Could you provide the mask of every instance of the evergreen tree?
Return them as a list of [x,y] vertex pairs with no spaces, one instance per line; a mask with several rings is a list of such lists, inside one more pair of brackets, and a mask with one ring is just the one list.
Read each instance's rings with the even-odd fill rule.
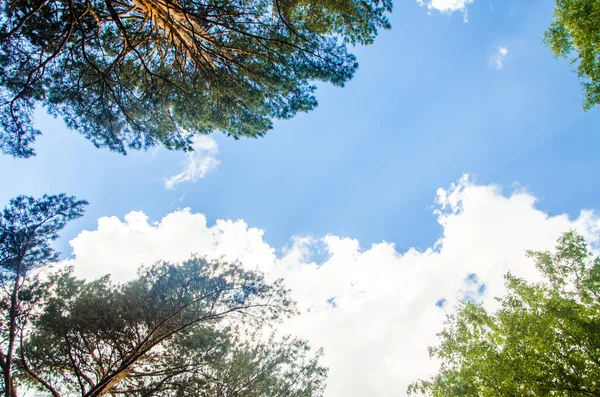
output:
[[58,254],[49,244],[58,238],[58,233],[69,221],[83,216],[83,209],[87,202],[61,194],[52,196],[45,195],[38,199],[32,197],[20,196],[10,201],[9,205],[4,209],[0,218],[0,302],[0,311],[2,320],[0,324],[0,365],[4,394],[8,397],[16,397],[15,376],[17,369],[19,342],[25,333],[40,296],[36,271],[58,260]]
[[88,282],[74,278],[69,268],[52,271],[47,267],[58,260],[58,254],[50,245],[67,222],[82,216],[86,202],[63,195],[36,198],[21,196],[13,199],[3,212],[0,222],[0,362],[2,395],[16,397],[18,389],[37,392],[54,397],[80,395],[85,397],[109,395],[179,397],[247,397],[270,396],[317,397],[322,395],[327,370],[318,364],[320,353],[310,354],[307,343],[299,339],[274,337],[272,328],[277,322],[297,312],[280,280],[268,284],[260,273],[244,270],[237,264],[220,263],[194,258],[181,264],[160,263],[141,269],[135,280],[122,284],[113,284],[108,276]]
[[190,150],[194,134],[222,131],[236,138],[261,136],[272,127],[272,118],[288,118],[300,111],[309,111],[316,106],[314,80],[342,85],[351,78],[357,67],[356,59],[347,49],[348,44],[370,44],[374,39],[379,28],[390,28],[386,15],[392,8],[391,0],[10,0],[0,2],[0,150],[13,156],[26,157],[34,155],[32,144],[40,132],[33,127],[33,112],[36,105],[44,105],[51,114],[63,117],[69,127],[82,133],[97,146],[125,153],[127,149],[143,149],[159,143],[170,149]]
[[267,284],[259,274],[242,270],[239,266],[223,263],[210,263],[202,259],[195,258],[180,264],[159,263],[142,270],[138,278],[128,283],[113,285],[107,277],[91,282],[78,281],[67,271],[56,274],[44,290],[51,291],[43,311],[36,319],[29,338],[24,342],[23,353],[24,382],[55,397],[77,395],[89,397],[108,395],[179,397],[188,396],[227,397],[281,396],[308,397],[321,396],[326,370],[317,364],[319,355],[308,356],[309,347],[304,341],[287,338],[281,340],[264,338],[264,331],[278,320],[294,313],[294,307],[280,283]]

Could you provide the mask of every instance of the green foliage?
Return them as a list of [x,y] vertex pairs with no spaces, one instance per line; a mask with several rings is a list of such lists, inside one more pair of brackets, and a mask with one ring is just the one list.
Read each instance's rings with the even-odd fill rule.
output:
[[3,279],[10,279],[15,276],[24,276],[30,271],[46,264],[57,260],[58,254],[49,246],[50,242],[58,238],[58,233],[70,220],[82,217],[84,207],[87,203],[65,195],[61,194],[51,196],[45,195],[38,199],[27,196],[19,196],[11,200],[9,206],[4,208],[0,222],[0,274]]
[[480,304],[462,303],[456,314],[449,317],[445,329],[440,333],[441,345],[430,349],[430,355],[442,362],[439,372],[432,378],[415,382],[409,388],[409,393],[435,396],[600,396],[600,284],[600,258],[592,255],[583,237],[572,231],[561,236],[554,254],[547,252],[529,252],[546,281],[539,283],[529,283],[510,274],[506,275],[507,294],[499,300],[501,307],[496,313],[487,312]]
[[55,396],[69,395],[100,396],[105,394],[135,396],[272,396],[279,395],[305,397],[321,395],[326,370],[318,365],[318,356],[308,357],[309,347],[302,340],[262,340],[261,330],[296,312],[280,282],[268,285],[258,273],[245,271],[235,265],[208,262],[202,259],[192,259],[180,265],[160,263],[142,270],[138,278],[128,283],[113,285],[107,277],[91,282],[76,280],[67,270],[54,275],[48,284],[39,287],[48,293],[43,310],[36,319],[29,337],[24,343],[21,365],[26,369],[20,379],[41,391],[49,392]]
[[544,41],[552,50],[556,56],[570,59],[573,65],[577,65],[578,74],[582,81],[585,93],[584,109],[589,110],[594,106],[600,104],[600,0],[557,0],[552,24],[545,34]]
[[392,8],[391,0],[15,0],[0,3],[0,150],[19,158],[35,155],[31,145],[40,132],[32,127],[34,106],[41,104],[53,114],[64,118],[68,126],[82,133],[96,145],[123,153],[128,149],[143,149],[159,143],[170,149],[190,150],[194,134],[222,131],[236,138],[262,136],[272,125],[272,118],[288,118],[299,112],[312,110],[316,105],[314,80],[342,85],[351,78],[357,67],[355,57],[348,52],[347,44],[372,44],[379,28],[390,28],[386,15]]
[[7,397],[17,397],[17,389],[37,390],[39,395],[63,396],[78,395],[86,397],[110,395],[178,397],[207,396],[257,397],[263,396],[317,397],[322,395],[327,370],[319,365],[320,351],[312,355],[306,342],[298,339],[269,337],[273,324],[296,313],[296,309],[281,281],[268,284],[260,273],[243,270],[238,264],[218,263],[195,258],[180,264],[160,263],[141,269],[135,280],[122,284],[112,284],[108,276],[89,282],[74,278],[69,267],[53,272],[43,268],[58,260],[58,254],[49,246],[68,221],[82,216],[86,202],[62,195],[37,198],[21,196],[11,201],[0,217],[0,325],[0,393]]
[[38,199],[32,197],[20,196],[10,201],[9,205],[5,207],[0,218],[0,287],[0,313],[2,320],[0,324],[0,369],[2,373],[1,385],[3,394],[8,397],[16,396],[16,386],[14,380],[14,375],[19,360],[16,355],[19,343],[25,334],[30,320],[34,317],[43,292],[39,287],[39,280],[32,272],[57,260],[58,255],[49,244],[58,238],[58,232],[71,220],[82,217],[86,202],[61,194],[51,196],[45,195]]

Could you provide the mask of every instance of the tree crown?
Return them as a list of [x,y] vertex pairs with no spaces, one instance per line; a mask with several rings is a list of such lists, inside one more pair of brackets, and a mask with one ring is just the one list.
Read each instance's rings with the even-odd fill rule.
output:
[[348,52],[347,44],[371,44],[379,28],[390,28],[386,15],[393,8],[390,0],[54,0],[14,0],[0,3],[0,150],[17,157],[33,156],[34,152],[31,146],[40,131],[33,127],[33,112],[37,103],[44,106],[54,115],[63,117],[69,127],[82,133],[97,146],[125,153],[127,149],[143,149],[159,143],[170,149],[190,150],[194,134],[222,131],[236,138],[261,136],[272,127],[272,118],[288,118],[300,111],[309,111],[317,105],[313,81],[318,80],[342,85],[351,78],[357,67],[355,57]]
[[576,65],[578,74],[581,79],[585,94],[584,109],[589,110],[594,106],[600,104],[600,2],[596,0],[557,0],[552,24],[545,34],[544,41],[554,53],[558,57],[566,58],[571,60],[572,65]]
[[600,257],[594,257],[583,237],[570,231],[560,238],[555,252],[529,252],[545,280],[539,283],[529,283],[511,274],[506,275],[507,294],[499,299],[502,307],[496,312],[489,312],[480,304],[466,302],[460,305],[456,313],[448,317],[445,329],[440,334],[441,344],[430,349],[430,355],[442,362],[438,374],[429,379],[416,381],[409,388],[409,393],[420,393],[430,396],[589,396],[600,394],[600,386],[597,381],[600,376],[600,295]]

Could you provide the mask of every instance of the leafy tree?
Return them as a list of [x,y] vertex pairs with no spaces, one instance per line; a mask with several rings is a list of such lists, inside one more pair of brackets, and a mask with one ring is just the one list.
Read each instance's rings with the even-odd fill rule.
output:
[[244,270],[236,264],[212,263],[196,257],[180,265],[161,262],[140,270],[137,279],[124,284],[112,284],[108,276],[91,282],[76,279],[68,268],[52,272],[46,267],[59,259],[51,244],[68,221],[82,216],[86,202],[62,195],[34,198],[22,196],[13,199],[3,212],[0,221],[0,365],[3,374],[0,384],[2,394],[7,397],[16,397],[18,388],[56,397],[73,395],[90,396],[112,395],[177,397],[198,396],[217,397],[221,396],[242,397],[275,396],[306,397],[321,396],[327,371],[318,362],[320,352],[311,356],[305,341],[289,338],[267,338],[269,328],[278,321],[297,312],[281,282],[267,283],[261,274]]
[[158,263],[141,271],[138,278],[128,283],[113,285],[107,277],[91,282],[78,281],[67,271],[56,274],[44,289],[50,292],[43,310],[34,323],[33,331],[22,347],[24,373],[22,378],[25,383],[55,397],[75,395],[88,396],[118,395],[135,396],[241,396],[284,396],[305,397],[321,395],[326,370],[318,364],[318,355],[307,357],[309,348],[304,341],[287,338],[279,341],[275,339],[263,340],[260,330],[283,317],[294,313],[295,309],[280,281],[269,285],[259,274],[242,270],[236,265],[212,263],[196,258],[179,265]]
[[43,105],[54,115],[63,117],[68,126],[81,132],[97,146],[125,153],[127,149],[143,149],[159,143],[170,149],[191,150],[191,139],[194,134],[220,130],[236,138],[260,136],[270,129],[273,118],[288,118],[300,111],[308,111],[316,106],[313,81],[318,80],[342,85],[351,78],[357,67],[355,57],[348,52],[347,45],[372,43],[379,28],[390,28],[386,15],[392,8],[392,0],[11,0],[0,2],[0,150],[19,158],[35,155],[31,145],[40,132],[32,126],[33,110],[37,104]]
[[594,106],[600,104],[600,0],[557,0],[552,24],[545,34],[544,41],[552,50],[556,56],[570,59],[572,63],[577,65],[578,74],[582,81],[585,93],[584,109],[589,110]]
[[543,252],[530,252],[546,281],[538,283],[529,283],[510,274],[506,276],[507,294],[499,300],[501,307],[497,312],[488,312],[480,304],[462,303],[455,315],[449,317],[445,329],[440,333],[441,345],[430,349],[430,355],[442,361],[439,373],[430,379],[417,381],[409,387],[409,393],[420,393],[430,396],[600,396],[600,257],[594,257],[582,236],[570,231],[560,238],[555,253]]
[[9,205],[4,209],[0,218],[0,287],[0,368],[2,372],[3,393],[8,397],[16,396],[14,376],[20,337],[25,331],[32,313],[36,308],[35,304],[40,292],[37,287],[38,281],[33,272],[58,259],[58,255],[49,244],[58,237],[58,232],[71,220],[80,217],[87,202],[61,194],[52,196],[45,195],[39,199],[23,196],[11,200]]

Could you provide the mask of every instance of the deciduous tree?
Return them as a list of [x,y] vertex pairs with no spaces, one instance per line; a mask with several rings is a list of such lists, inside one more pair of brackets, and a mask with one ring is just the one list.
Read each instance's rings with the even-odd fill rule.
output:
[[441,345],[430,349],[431,356],[441,361],[440,371],[432,378],[416,382],[410,386],[409,393],[436,396],[599,396],[600,390],[600,257],[594,257],[582,236],[569,232],[560,238],[555,252],[530,252],[544,278],[545,282],[531,283],[510,274],[506,276],[507,294],[499,300],[502,307],[496,312],[489,312],[479,304],[465,303],[460,306],[456,314],[449,317],[445,329],[440,333]]
[[600,104],[600,0],[557,0],[552,24],[545,34],[544,41],[552,50],[557,57],[570,59],[572,65],[576,66],[578,74],[581,79],[585,94],[584,109],[589,110],[594,106]]

